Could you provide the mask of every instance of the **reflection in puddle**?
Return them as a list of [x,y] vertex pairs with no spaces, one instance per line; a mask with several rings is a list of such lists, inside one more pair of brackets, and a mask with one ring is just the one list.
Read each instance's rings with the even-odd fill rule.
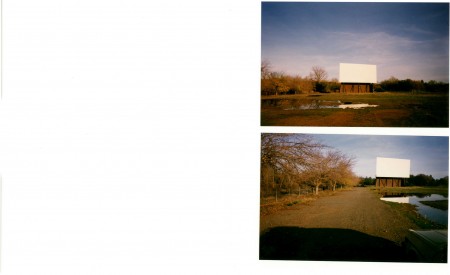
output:
[[328,109],[360,109],[374,107],[378,107],[378,105],[371,105],[367,103],[355,102],[343,102],[339,100],[329,101],[331,100],[319,100],[289,99],[265,99],[261,101],[262,107],[274,107],[281,108],[284,110],[305,110]]
[[442,195],[434,194],[430,195],[424,196],[419,197],[415,195],[411,196],[387,197],[382,197],[381,200],[386,201],[401,203],[408,203],[416,206],[419,213],[426,218],[430,220],[444,225],[448,225],[448,210],[443,210],[435,208],[422,204],[421,201],[429,201],[448,200],[448,198]]
[[347,102],[343,103],[340,101],[332,101],[316,100],[309,103],[291,102],[288,107],[285,107],[284,110],[304,110],[327,109],[361,109],[371,107],[378,107],[378,105],[370,105],[366,103],[357,103]]
[[370,105],[366,103],[359,103],[357,104],[339,105],[338,107],[342,109],[348,109],[346,108],[356,109],[360,109],[368,107],[378,107],[378,105]]

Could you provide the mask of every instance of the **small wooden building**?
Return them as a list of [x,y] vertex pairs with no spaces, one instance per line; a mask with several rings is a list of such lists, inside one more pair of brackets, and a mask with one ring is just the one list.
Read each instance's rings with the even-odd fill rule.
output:
[[405,184],[406,179],[410,177],[410,160],[404,159],[385,158],[377,157],[376,162],[376,188],[389,187],[400,187]]
[[360,64],[356,64],[340,63],[339,78],[340,84],[340,93],[370,93],[374,91],[374,83],[377,83],[377,76],[376,65]]
[[405,178],[381,177],[377,177],[376,180],[376,187],[400,187],[404,185],[406,180]]
[[341,83],[340,88],[340,93],[370,93],[374,91],[373,84],[371,83]]

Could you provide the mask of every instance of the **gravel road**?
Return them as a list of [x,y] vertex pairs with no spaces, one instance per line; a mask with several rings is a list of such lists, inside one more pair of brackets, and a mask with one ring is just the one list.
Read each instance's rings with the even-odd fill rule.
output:
[[407,233],[410,228],[418,228],[411,221],[391,210],[389,206],[381,201],[374,193],[366,188],[355,188],[351,190],[338,192],[334,195],[329,197],[323,197],[306,205],[298,204],[293,206],[288,210],[281,211],[267,216],[261,217],[260,222],[260,233],[266,232],[269,228],[284,226],[292,226],[306,228],[322,228],[349,229],[358,231],[369,235],[383,238],[399,244],[403,241]]
[[392,210],[389,205],[382,202],[375,193],[365,188],[356,188],[346,191],[341,191],[329,197],[322,197],[308,204],[297,204],[289,208],[260,218],[260,239],[259,256],[261,260],[353,261],[378,262],[406,262],[410,261],[401,245],[409,229],[417,227],[405,217]]

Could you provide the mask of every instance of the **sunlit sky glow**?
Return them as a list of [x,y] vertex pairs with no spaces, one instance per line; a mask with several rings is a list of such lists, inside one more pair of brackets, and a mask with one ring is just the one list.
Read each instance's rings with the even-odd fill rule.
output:
[[294,75],[308,76],[313,66],[323,67],[328,73],[328,79],[339,78],[339,63],[377,64],[378,82],[393,76],[399,79],[449,81],[449,3],[329,3],[300,2],[262,2],[261,59],[270,62],[272,70]]
[[376,157],[407,159],[411,160],[411,175],[423,174],[432,175],[435,179],[448,176],[449,158],[449,137],[410,136],[346,135],[329,135],[311,135],[315,138],[325,144],[339,150],[349,156],[354,157],[355,161],[354,172],[359,176],[375,177],[376,165]]

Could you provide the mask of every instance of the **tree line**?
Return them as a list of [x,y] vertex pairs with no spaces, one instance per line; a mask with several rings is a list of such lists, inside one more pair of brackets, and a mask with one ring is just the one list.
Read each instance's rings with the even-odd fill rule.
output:
[[440,93],[449,93],[449,84],[432,80],[426,82],[422,80],[412,80],[410,79],[400,80],[392,76],[388,79],[380,82],[380,84],[376,84],[374,88],[376,92],[390,91],[409,92],[419,92]]
[[328,74],[324,68],[317,66],[312,67],[310,75],[305,77],[288,75],[282,72],[271,71],[270,63],[263,61],[261,67],[261,95],[273,95],[296,94],[315,92],[335,92],[340,89],[340,85],[337,79],[334,78],[329,81],[327,80]]
[[[263,61],[261,65],[261,95],[273,95],[300,94],[314,92],[323,92],[327,93],[334,92],[339,92],[340,86],[338,79],[334,78],[328,81],[328,75],[325,69],[319,66],[312,67],[309,75],[302,77],[298,75],[294,76],[288,75],[282,72],[272,71],[269,61]],[[374,85],[374,92],[381,92],[387,91],[392,92],[416,92],[439,93],[449,93],[449,84],[432,80],[426,82],[422,80],[412,80],[410,79],[400,80],[392,76],[388,79]]]
[[[416,175],[410,175],[410,178],[406,179],[404,185],[405,186],[430,186],[428,187],[437,186],[448,186],[448,176],[441,178],[436,179],[431,175],[420,174]],[[375,178],[367,177],[363,177],[365,178],[360,178],[359,184],[360,186],[364,186],[375,185]]]
[[260,193],[261,197],[275,196],[276,200],[282,194],[301,194],[305,190],[312,191],[316,195],[323,189],[336,190],[337,187],[348,185],[357,185],[358,179],[352,170],[354,163],[354,159],[335,149],[316,141],[307,135],[295,134],[275,134],[263,133],[261,137],[261,160]]

